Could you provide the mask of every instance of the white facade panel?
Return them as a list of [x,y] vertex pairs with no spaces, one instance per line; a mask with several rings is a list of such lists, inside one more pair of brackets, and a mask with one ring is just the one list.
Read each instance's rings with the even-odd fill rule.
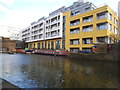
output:
[[63,17],[63,13],[59,12],[59,13],[49,16],[45,21],[45,40],[49,39],[62,38],[62,31]]

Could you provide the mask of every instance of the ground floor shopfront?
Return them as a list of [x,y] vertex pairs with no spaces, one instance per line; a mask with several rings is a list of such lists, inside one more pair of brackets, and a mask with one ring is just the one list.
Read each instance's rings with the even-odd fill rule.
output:
[[51,39],[53,40],[48,40],[38,41],[26,43],[29,50],[30,49],[62,49],[62,39]]

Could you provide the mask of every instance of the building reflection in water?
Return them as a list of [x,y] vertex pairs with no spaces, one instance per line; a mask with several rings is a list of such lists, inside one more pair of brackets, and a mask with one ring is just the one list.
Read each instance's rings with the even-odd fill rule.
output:
[[42,88],[40,87],[45,88],[101,88],[99,87],[106,88],[114,88],[118,87],[118,67],[117,63],[105,62],[89,61],[81,60],[77,60],[64,57],[58,57],[39,55],[21,55],[23,54],[9,55],[5,54],[3,58],[3,68],[2,72],[3,74],[3,78],[22,88],[35,88],[33,87]]

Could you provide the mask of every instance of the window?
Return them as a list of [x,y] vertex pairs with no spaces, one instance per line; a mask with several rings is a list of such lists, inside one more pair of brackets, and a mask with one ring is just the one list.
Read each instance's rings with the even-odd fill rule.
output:
[[70,40],[70,45],[78,45],[79,43],[79,39],[74,39]]
[[42,34],[40,34],[39,37],[40,40],[42,38]]
[[83,38],[83,44],[92,44],[93,43],[93,39],[91,38]]
[[84,17],[83,19],[83,23],[89,22],[93,21],[93,16],[88,16],[90,17]]
[[60,49],[60,40],[57,40],[56,43],[56,49]]
[[76,11],[75,14],[75,15],[79,15],[80,13],[80,11]]
[[115,17],[114,20],[114,24],[119,25],[118,21]]
[[38,35],[35,35],[34,37],[34,41],[36,39],[38,39]]
[[40,49],[40,43],[38,43],[38,49]]
[[34,45],[33,43],[34,47],[32,48],[35,48],[35,43]]
[[38,30],[34,31],[34,34],[37,34],[38,32]]
[[42,33],[43,29],[39,29],[39,33]]
[[57,35],[57,31],[53,31],[52,33],[51,31],[51,37],[53,37]]
[[79,51],[79,48],[70,48],[70,51],[74,52]]
[[110,36],[109,39],[109,43],[112,43],[112,40]]
[[114,32],[115,34],[119,34],[119,33],[118,29],[114,27]]
[[79,5],[79,4],[75,6],[77,7],[81,6]]
[[100,43],[106,43],[108,41],[108,37],[97,37],[97,42]]
[[107,12],[101,12],[103,13],[98,13],[97,15],[97,19],[102,19],[107,18]]
[[73,28],[75,29],[70,29],[70,34],[73,34],[80,33],[80,28]]
[[87,12],[91,10],[90,6],[89,8],[88,6],[86,9],[85,7],[85,12]]
[[42,49],[44,49],[44,42],[42,42]]
[[65,30],[66,26],[66,16],[63,16],[63,27]]
[[111,21],[112,19],[112,14],[108,13],[108,17]]
[[93,31],[93,26],[91,25],[89,26],[84,26],[83,28],[83,32],[86,32]]
[[34,29],[38,28],[38,25],[37,25],[33,27],[35,28]]
[[97,30],[107,29],[107,23],[99,23],[101,24],[97,24]]
[[32,44],[30,44],[30,49],[32,49]]
[[110,24],[108,24],[108,28],[111,32],[112,30],[112,25]]
[[74,14],[71,10],[71,16],[74,16]]
[[51,44],[51,49],[54,49],[54,41],[52,41]]
[[48,40],[48,49],[50,49],[50,42]]
[[74,26],[80,24],[80,19],[78,19],[70,22],[70,26]]

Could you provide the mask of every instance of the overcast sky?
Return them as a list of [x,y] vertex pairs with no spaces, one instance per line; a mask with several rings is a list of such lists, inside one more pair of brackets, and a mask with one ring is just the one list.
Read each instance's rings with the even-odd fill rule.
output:
[[[0,25],[10,26],[13,27],[20,28],[24,28],[28,26],[31,22],[36,21],[43,16],[48,16],[49,13],[63,6],[68,6],[72,5],[73,1],[74,2],[78,0],[0,0]],[[100,6],[104,4],[106,4],[110,6],[114,11],[117,11],[118,3],[119,0],[86,0],[92,2],[97,6]],[[0,36],[4,31],[0,29]]]

